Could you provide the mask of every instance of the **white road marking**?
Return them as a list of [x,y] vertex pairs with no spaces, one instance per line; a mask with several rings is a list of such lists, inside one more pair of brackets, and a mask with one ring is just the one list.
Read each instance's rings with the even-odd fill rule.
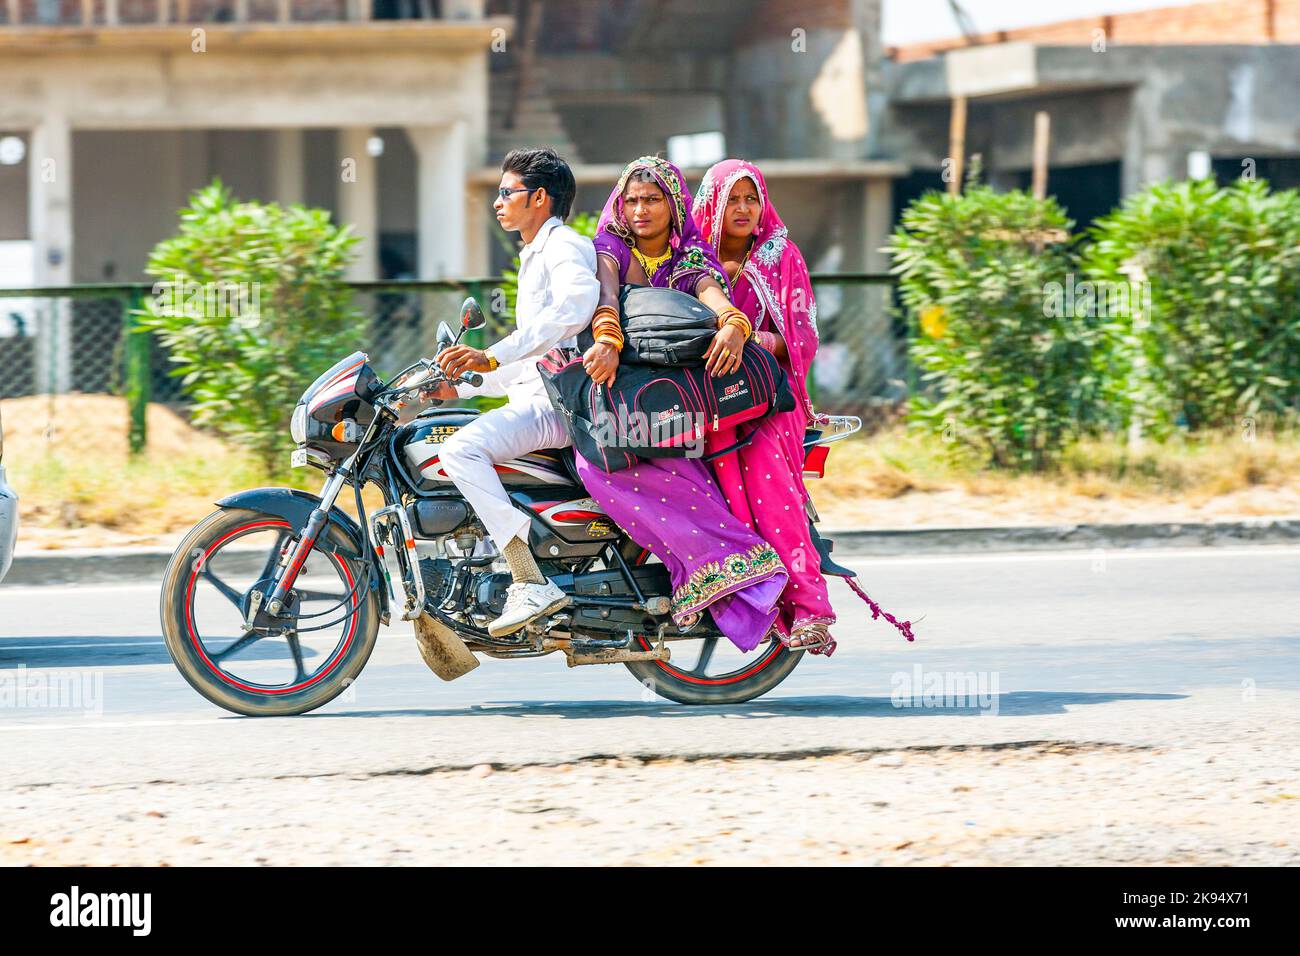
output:
[[32,585],[0,588],[0,602],[8,595],[25,594],[50,596],[67,595],[82,595],[100,593],[114,593],[124,591],[151,591],[156,594],[160,591],[161,583],[127,583],[123,584],[71,585]]
[[887,556],[846,555],[841,557],[832,552],[832,558],[844,565],[883,566],[965,563],[1009,563],[1029,561],[1093,561],[1101,551],[1106,560],[1179,559],[1217,557],[1300,557],[1300,547],[1259,545],[1254,547],[1232,548],[1187,548],[1149,549],[1096,547],[1083,549],[986,554]]
[[[126,729],[156,727],[169,727],[214,724],[235,718],[233,714],[230,718],[216,718],[176,720],[128,721],[100,721],[84,723],[53,723],[31,724],[12,723],[0,724],[0,731],[52,730],[89,729]],[[254,718],[260,720],[268,718]]]
[[70,644],[49,643],[36,645],[12,645],[3,643],[0,638],[0,651],[19,650],[80,649],[90,648],[94,649],[115,647],[165,646],[163,641],[117,642],[97,642]]

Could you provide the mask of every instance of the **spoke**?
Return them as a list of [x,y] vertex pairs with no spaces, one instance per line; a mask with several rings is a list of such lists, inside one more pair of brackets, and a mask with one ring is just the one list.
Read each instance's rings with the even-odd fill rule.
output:
[[304,669],[302,651],[299,636],[296,631],[288,631],[284,635],[289,646],[294,660],[296,672],[296,680],[301,681],[308,677]]
[[328,600],[334,603],[339,603],[347,596],[344,592],[336,594],[319,591],[297,590],[300,601],[317,600]]
[[274,571],[277,564],[287,536],[283,531],[277,534],[276,542],[268,556],[258,580],[264,580],[269,578]]
[[696,676],[704,676],[706,670],[716,647],[718,638],[708,638],[703,641],[699,658],[693,669],[689,673]]
[[256,642],[266,636],[258,631],[251,631],[237,639],[230,645],[218,652],[208,655],[213,662],[219,662]]
[[242,608],[242,594],[216,576],[211,570],[210,566],[204,564],[202,575],[225,597],[237,608]]

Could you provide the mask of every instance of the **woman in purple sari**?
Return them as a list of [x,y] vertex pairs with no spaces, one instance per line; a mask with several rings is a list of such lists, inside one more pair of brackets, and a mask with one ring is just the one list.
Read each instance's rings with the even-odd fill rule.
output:
[[[752,650],[768,635],[777,616],[777,601],[787,581],[787,571],[774,548],[731,513],[709,467],[699,458],[646,459],[623,471],[608,474],[577,455],[577,469],[590,493],[635,542],[654,553],[668,568],[674,588],[672,616],[680,628],[692,627],[706,607],[720,630],[742,651]],[[597,385],[612,382],[618,365],[618,342],[602,332],[602,327],[617,329],[619,287],[626,283],[674,288],[697,296],[722,317],[734,310],[727,295],[727,281],[710,247],[700,238],[690,212],[691,200],[684,178],[676,167],[659,157],[643,157],[627,165],[601,213],[595,243],[602,299],[593,326],[598,341],[584,354],[584,366]],[[734,324],[721,327],[706,354],[706,366],[717,375],[738,367],[745,337]]]

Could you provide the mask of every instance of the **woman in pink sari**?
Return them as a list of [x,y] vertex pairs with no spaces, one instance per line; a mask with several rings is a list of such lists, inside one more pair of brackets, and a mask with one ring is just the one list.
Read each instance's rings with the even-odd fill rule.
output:
[[[772,543],[791,576],[780,601],[776,626],[783,644],[830,656],[836,645],[828,630],[835,621],[826,580],[820,572],[820,554],[812,542],[803,472],[805,430],[815,418],[806,382],[817,348],[816,306],[806,265],[768,197],[764,177],[755,166],[739,159],[717,163],[706,173],[692,207],[696,225],[729,276],[734,304],[751,319],[755,341],[776,355],[796,396],[796,409],[765,421],[747,447],[713,462],[715,473],[733,514]],[[722,448],[735,440],[734,434],[720,432],[710,436],[710,443]]]

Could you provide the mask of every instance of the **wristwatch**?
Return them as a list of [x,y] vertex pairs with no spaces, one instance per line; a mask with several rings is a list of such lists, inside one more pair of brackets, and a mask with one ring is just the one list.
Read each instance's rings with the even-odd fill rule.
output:
[[484,350],[484,354],[489,364],[489,371],[495,371],[499,366],[499,362],[490,350]]

